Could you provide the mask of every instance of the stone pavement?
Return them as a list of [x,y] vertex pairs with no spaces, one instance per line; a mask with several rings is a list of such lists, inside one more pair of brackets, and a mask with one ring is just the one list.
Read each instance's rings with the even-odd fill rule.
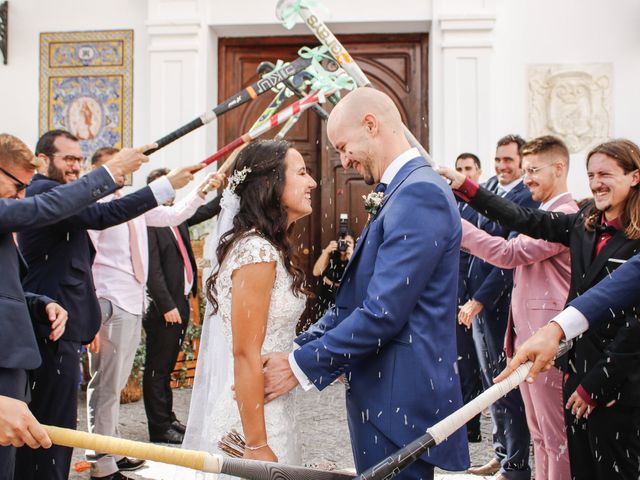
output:
[[[348,434],[345,419],[343,393],[340,386],[321,392],[308,392],[301,397],[304,403],[300,410],[305,414],[305,418],[297,421],[306,428],[311,429],[313,434],[322,439],[335,438],[342,444],[328,446],[323,442],[305,446],[304,458],[325,459],[327,448],[334,453],[331,459],[339,468],[348,468],[353,466],[350,449],[348,445]],[[135,403],[120,406],[120,435],[124,438],[146,442],[149,441],[143,402],[139,401]],[[482,420],[483,442],[469,445],[472,465],[482,465],[491,459],[491,448],[490,437],[491,423],[489,418],[483,415]],[[179,418],[186,423],[191,392],[190,388],[174,390],[174,410]],[[137,480],[159,480],[166,471],[167,467],[161,464],[153,463],[148,467],[135,472],[130,472],[126,475]],[[88,480],[90,475],[88,471],[79,473],[74,471],[73,464],[84,460],[84,452],[75,448],[69,480]],[[459,473],[437,471],[436,480],[479,480],[486,478]],[[86,431],[86,398],[84,392],[80,392],[78,429]],[[311,412],[311,419],[307,416]]]

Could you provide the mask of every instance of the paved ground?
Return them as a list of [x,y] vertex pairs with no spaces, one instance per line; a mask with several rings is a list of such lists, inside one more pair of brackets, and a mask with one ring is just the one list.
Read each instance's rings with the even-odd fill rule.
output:
[[[344,415],[343,394],[338,387],[331,391],[304,395],[304,402],[308,402],[308,408],[300,409],[306,412],[317,412],[311,419],[307,418],[299,423],[313,430],[313,434],[320,438],[338,438],[337,443],[328,447],[333,452],[331,460],[340,468],[353,467]],[[148,442],[148,436],[143,401],[120,406],[120,433],[123,438]],[[490,431],[491,427],[489,418],[483,416],[482,422],[483,438],[482,443],[470,444],[470,451],[473,465],[485,464],[491,457]],[[174,390],[174,409],[178,417],[186,421],[191,391],[190,389]],[[152,464],[150,467],[128,475],[137,480],[157,480],[167,468],[160,464]],[[326,458],[327,446],[321,443],[305,446],[304,458]],[[89,471],[79,473],[74,471],[73,465],[84,460],[84,452],[76,448],[69,480],[89,480]],[[473,476],[448,472],[438,472],[437,479],[448,480],[480,480],[485,477]],[[86,431],[86,421],[85,394],[81,392],[79,402],[79,416],[78,429]],[[321,403],[321,408],[316,408]]]

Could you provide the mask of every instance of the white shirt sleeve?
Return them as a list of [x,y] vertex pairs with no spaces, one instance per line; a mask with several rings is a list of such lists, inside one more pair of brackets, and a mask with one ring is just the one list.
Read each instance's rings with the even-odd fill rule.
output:
[[314,386],[313,384],[304,373],[297,364],[293,352],[291,352],[288,358],[291,369],[295,376],[298,380],[303,390],[306,391],[310,390]]
[[145,213],[145,218],[147,226],[156,227],[166,227],[179,225],[191,217],[200,206],[204,204],[205,200],[195,191],[172,206],[167,206],[161,205]]
[[149,186],[158,204],[158,205],[162,205],[168,201],[175,197],[175,191],[170,182],[166,176],[162,176],[149,184]]
[[556,322],[561,327],[565,335],[566,340],[570,340],[578,336],[588,330],[589,326],[589,323],[587,319],[580,311],[573,307],[569,306],[549,321]]

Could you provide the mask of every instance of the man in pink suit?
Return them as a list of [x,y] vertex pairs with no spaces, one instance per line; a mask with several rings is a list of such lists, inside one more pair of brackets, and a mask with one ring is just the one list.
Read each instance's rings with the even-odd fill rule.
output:
[[[548,323],[564,306],[568,295],[571,274],[569,249],[563,245],[520,235],[507,239],[497,236],[492,236],[463,220],[462,248],[490,263],[500,268],[515,268],[511,307],[505,342],[507,356],[512,357],[514,351],[538,329]],[[532,384],[522,383],[521,392],[525,406],[527,421],[534,444],[537,480],[570,480],[570,471],[563,408],[562,383],[562,373],[555,367],[543,374],[543,380]],[[569,167],[569,152],[562,140],[549,136],[542,136],[522,145],[520,152],[523,160],[524,182],[531,192],[533,200],[540,202],[540,209],[568,213],[578,212],[578,206],[567,190],[567,175]],[[472,319],[461,319],[470,324]]]

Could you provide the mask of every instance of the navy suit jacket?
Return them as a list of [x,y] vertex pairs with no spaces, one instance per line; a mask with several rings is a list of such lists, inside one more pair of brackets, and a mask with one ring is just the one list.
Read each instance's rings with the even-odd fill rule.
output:
[[[332,308],[306,332],[295,340],[302,347],[293,353],[297,364],[318,389],[322,390],[344,373],[349,383],[347,403],[352,434],[367,419],[396,446],[404,446],[462,405],[459,377],[456,371],[456,295],[461,226],[455,200],[448,186],[420,156],[403,166],[386,189],[383,205],[364,230],[346,268]],[[466,436],[463,428],[421,457],[425,462],[451,470],[464,470],[469,462]],[[354,450],[359,465],[371,465],[376,459]]]
[[573,300],[568,304],[579,310],[589,321],[590,326],[595,326],[605,319],[610,319],[612,311],[625,310],[640,305],[640,255],[635,255],[607,276],[596,285]]
[[38,227],[58,221],[62,218],[76,213],[98,199],[114,191],[117,187],[111,176],[105,169],[101,168],[73,183],[55,188],[44,194],[20,200],[10,199],[0,199],[0,263],[4,272],[0,277],[0,332],[0,368],[29,370],[37,368],[41,361],[31,320],[42,323],[42,332],[50,333],[50,324],[44,313],[44,305],[54,301],[44,296],[24,293],[21,283],[21,274],[25,273],[22,259],[13,239],[12,232]]
[[[462,248],[460,255],[458,285],[458,305],[462,305],[469,300],[468,288],[467,284],[468,280],[470,262],[473,256]],[[475,225],[477,225],[478,219],[478,213],[469,205],[465,202],[458,200],[458,208],[461,218],[466,220]]]
[[[478,258],[474,258],[470,265],[468,284],[468,295],[481,303],[486,311],[504,312],[506,318],[510,301],[510,295],[513,284],[512,269],[501,269]],[[527,187],[521,181],[503,197],[523,207],[537,208],[539,204],[533,201]],[[476,226],[492,235],[498,235],[508,239],[510,232],[480,213]],[[493,191],[498,182],[497,177],[493,176],[484,186],[489,190]]]
[[[86,344],[92,340],[100,327],[100,310],[95,291],[91,267],[95,256],[95,250],[87,232],[88,229],[101,230],[124,222],[141,214],[158,205],[149,186],[110,202],[93,204],[67,218],[52,225],[32,227],[19,233],[18,238],[19,247],[30,269],[23,282],[24,289],[47,295],[59,302],[70,313],[63,339]],[[33,196],[50,190],[60,184],[44,176],[36,175],[27,190],[27,196]],[[45,338],[49,333],[48,329],[38,326],[35,334]]]

